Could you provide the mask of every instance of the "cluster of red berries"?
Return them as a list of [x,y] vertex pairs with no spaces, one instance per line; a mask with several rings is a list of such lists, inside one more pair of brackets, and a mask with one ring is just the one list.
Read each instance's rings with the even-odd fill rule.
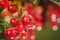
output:
[[[29,3],[27,7],[23,7],[23,9],[20,10],[20,12],[18,11],[18,7],[16,5],[11,3],[12,1],[11,0],[4,0],[0,2],[0,7],[3,7],[2,16],[4,18],[4,21],[8,22],[12,27],[5,30],[4,34],[5,34],[6,38],[8,38],[9,40],[18,40],[18,39],[21,39],[21,40],[35,40],[35,34],[34,31],[32,30],[37,29],[38,31],[42,30],[43,27],[42,26],[43,26],[41,21],[42,21],[42,15],[41,14],[43,10],[43,8],[39,6],[36,7],[36,10],[34,10],[34,7],[32,3]],[[18,18],[19,14],[21,17]],[[23,13],[21,12],[23,10]],[[8,1],[11,1],[11,2]],[[13,13],[11,14],[11,13]],[[35,11],[35,12],[34,11]],[[23,15],[22,14],[23,14]],[[22,16],[21,15],[22,15]],[[21,20],[20,19],[21,19]],[[19,20],[20,20],[20,21]]]
[[[8,39],[13,40],[11,39],[18,40],[16,39],[21,38],[23,40],[35,40],[35,34],[33,30],[36,29],[39,31],[42,30],[42,23],[38,21],[37,22],[38,18],[36,21],[35,21],[33,16],[29,14],[25,14],[22,18],[20,23],[17,18],[12,18],[10,21],[10,25],[11,23],[12,28],[10,28],[5,31],[5,35]],[[40,18],[40,20],[41,20],[41,19]]]
[[[33,9],[31,7],[32,7],[31,4],[29,5],[28,8],[27,8],[28,10],[24,10],[24,15],[22,16],[21,21],[18,21],[18,19],[15,17],[10,19],[10,24],[11,24],[12,28],[10,28],[5,31],[5,34],[7,38],[11,40],[11,39],[17,40],[18,38],[21,38],[22,40],[35,40],[35,34],[33,30],[36,29],[39,31],[42,30],[42,26],[43,26],[42,23],[41,24],[42,16],[39,14],[39,12],[37,12],[37,14],[33,14]],[[32,10],[30,13],[30,10]],[[30,7],[30,8],[29,7]],[[31,8],[31,9],[30,8]],[[37,8],[38,9],[38,8]],[[10,35],[11,34],[11,35]]]
[[3,0],[1,1],[0,2],[0,7],[3,7],[4,9],[8,9],[9,11],[14,13],[15,12],[16,12],[18,8],[17,9],[16,5],[11,3],[7,0]]
[[[41,31],[43,27],[43,24],[42,24],[42,19],[43,18],[41,14],[43,12],[43,8],[40,6],[35,7],[32,3],[29,3],[27,4],[28,6],[22,6],[22,9],[21,10],[18,10],[18,7],[17,7],[18,6],[12,3],[14,0],[2,0],[2,1],[0,1],[0,7],[3,7],[2,16],[4,18],[4,21],[8,22],[12,27],[5,30],[4,34],[5,33],[5,35],[9,40],[18,40],[18,39],[21,39],[21,40],[35,40],[35,34],[33,30],[36,29],[36,30]],[[60,16],[56,16],[57,15],[56,13],[51,6],[48,7],[49,11],[51,12],[49,13],[49,18],[50,18],[51,26],[53,30],[56,31],[58,28],[57,28],[57,17],[59,17],[58,19],[59,19],[60,22],[60,19],[59,19],[60,18]],[[20,1],[20,0],[17,1]],[[22,11],[24,11],[22,12]],[[20,17],[19,17],[20,16]]]
[[54,31],[58,30],[58,23],[60,23],[60,19],[59,12],[60,14],[59,10],[60,12],[60,7],[59,7],[56,9],[52,8],[54,7],[50,5],[49,7],[48,5],[49,12],[50,10],[49,15],[51,27]]

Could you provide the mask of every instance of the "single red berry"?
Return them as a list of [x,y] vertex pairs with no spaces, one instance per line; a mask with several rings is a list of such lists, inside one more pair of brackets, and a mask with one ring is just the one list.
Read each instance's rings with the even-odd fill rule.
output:
[[28,15],[24,15],[22,18],[22,23],[25,24],[25,25],[30,23],[33,22],[34,19],[33,18],[31,15],[27,14]]
[[14,27],[16,27],[19,23],[20,22],[16,19],[18,18],[13,18],[10,20],[10,24]]
[[10,4],[8,8],[8,9],[10,12],[15,13],[17,10],[18,9],[16,5],[12,4]]
[[5,9],[9,7],[9,3],[5,3],[3,7],[5,8]]
[[28,36],[28,32],[27,34],[26,30],[24,30],[19,34],[21,35],[19,35],[21,39],[26,39]]
[[40,21],[38,22],[42,21],[42,15],[37,13],[33,15],[35,21]]
[[28,14],[33,15],[34,11],[34,7],[33,4],[29,3],[27,8]]
[[43,10],[43,7],[39,6],[37,6],[35,10],[37,12],[35,13],[42,14]]
[[27,26],[23,26],[23,24],[19,24],[21,23],[18,24],[16,29],[18,33],[20,33],[27,28],[25,27]]
[[28,9],[33,10],[34,8],[34,7],[32,3],[29,3],[27,9],[30,10]]
[[51,22],[51,27],[53,31],[59,30],[58,29],[58,27],[57,22]]
[[42,23],[38,22],[36,22],[36,29],[39,31],[41,31],[43,27]]

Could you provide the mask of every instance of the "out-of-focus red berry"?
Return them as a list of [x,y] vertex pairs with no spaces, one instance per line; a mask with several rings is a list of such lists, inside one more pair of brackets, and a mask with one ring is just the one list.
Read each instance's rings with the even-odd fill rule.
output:
[[41,31],[43,27],[42,23],[38,22],[36,22],[36,29],[39,31]]
[[16,18],[12,18],[10,21],[11,26],[16,27],[19,23],[18,19]]
[[42,21],[42,15],[41,15],[37,13],[33,15],[35,21],[40,21],[38,22]]
[[57,31],[58,29],[58,27],[57,22],[51,22],[51,27],[53,31]]
[[13,13],[15,13],[18,9],[16,5],[14,4],[10,4],[8,8],[9,11]]
[[35,10],[37,12],[35,13],[42,14],[43,10],[43,7],[39,6],[37,6]]

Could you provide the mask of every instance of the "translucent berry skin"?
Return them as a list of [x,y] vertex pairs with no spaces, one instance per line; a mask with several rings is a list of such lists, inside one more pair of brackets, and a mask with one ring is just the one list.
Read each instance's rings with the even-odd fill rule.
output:
[[18,18],[12,18],[10,21],[10,23],[12,27],[16,27],[19,23],[20,22],[16,19]]

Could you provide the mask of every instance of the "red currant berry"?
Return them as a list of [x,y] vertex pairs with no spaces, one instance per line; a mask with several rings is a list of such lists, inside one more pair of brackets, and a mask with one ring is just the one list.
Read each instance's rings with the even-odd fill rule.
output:
[[57,22],[51,22],[51,27],[53,31],[54,31],[58,30]]
[[10,20],[10,24],[14,27],[16,27],[19,23],[20,22],[16,19],[18,18],[13,18]]
[[31,15],[27,14],[28,15],[24,15],[22,18],[22,23],[25,24],[25,25],[30,23],[33,22],[33,17]]
[[37,13],[33,15],[35,21],[40,21],[38,22],[42,21],[42,15],[41,15]]
[[17,29],[16,29],[18,33],[20,33],[27,28],[21,24],[18,24],[17,27]]
[[27,9],[30,10],[28,9],[33,10],[34,7],[32,3],[29,3]]
[[39,31],[41,31],[43,27],[42,23],[38,22],[36,24],[36,29]]
[[9,7],[9,3],[5,3],[4,6],[5,9]]
[[20,38],[22,39],[26,39],[28,37],[28,33],[24,30],[20,33]]
[[39,6],[37,6],[35,11],[37,12],[35,13],[41,14],[43,11],[43,7]]
[[18,9],[16,5],[12,4],[10,4],[8,8],[8,9],[10,12],[15,13],[17,10]]
[[29,14],[33,15],[34,11],[33,12],[34,6],[30,3],[29,3],[27,8],[28,14]]

